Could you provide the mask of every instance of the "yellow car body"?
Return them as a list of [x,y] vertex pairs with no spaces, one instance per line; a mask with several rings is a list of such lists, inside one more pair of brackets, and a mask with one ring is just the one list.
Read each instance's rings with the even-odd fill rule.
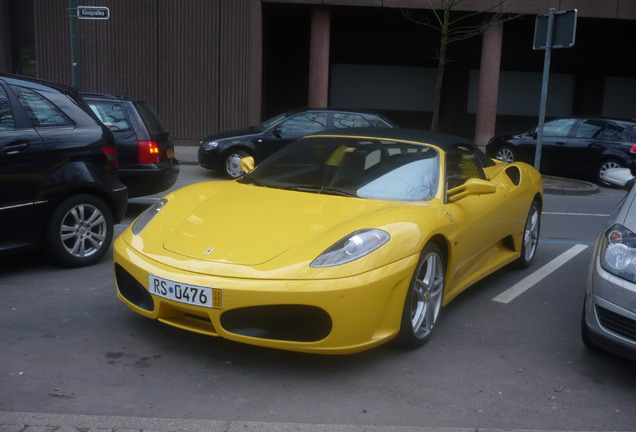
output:
[[[399,335],[409,313],[405,305],[424,249],[433,242],[444,267],[440,302],[444,306],[465,289],[497,269],[520,259],[531,205],[543,202],[540,174],[524,163],[505,164],[489,161],[478,178],[464,179],[455,187],[445,147],[436,145],[428,134],[402,132],[388,131],[362,130],[356,133],[327,134],[310,139],[362,141],[371,138],[396,145],[423,146],[436,153],[440,179],[430,192],[430,199],[405,201],[354,197],[272,187],[238,181],[212,181],[190,185],[167,195],[159,205],[145,213],[114,242],[114,257],[118,296],[131,309],[144,316],[186,330],[260,346],[304,352],[338,354],[359,352],[386,342]],[[356,248],[348,236],[361,231],[389,234],[377,248],[356,259],[336,265],[319,265],[316,260],[340,240],[348,238],[345,248]],[[343,159],[333,154],[326,164],[339,167]],[[265,170],[266,161],[254,171]],[[463,152],[469,145],[461,141]]]

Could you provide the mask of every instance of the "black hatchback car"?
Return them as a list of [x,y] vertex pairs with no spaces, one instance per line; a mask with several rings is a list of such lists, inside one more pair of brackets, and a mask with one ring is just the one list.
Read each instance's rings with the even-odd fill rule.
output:
[[199,164],[204,168],[221,171],[229,178],[236,178],[242,176],[243,172],[239,165],[240,159],[246,156],[253,156],[257,164],[278,150],[298,139],[310,134],[335,129],[366,127],[396,127],[391,121],[378,113],[346,110],[326,109],[295,109],[271,118],[260,125],[245,129],[220,132],[209,135],[201,141],[198,153]]
[[127,206],[127,190],[119,180],[116,167],[117,151],[112,135],[97,119],[85,102],[73,88],[41,81],[0,74],[0,253],[44,247],[53,260],[64,266],[77,267],[95,263],[106,253],[112,242],[114,224],[121,222]]
[[179,175],[180,167],[178,162],[174,155],[174,147],[169,131],[153,108],[148,102],[129,99],[106,94],[82,93],[83,97],[100,120],[107,126],[114,136],[117,147],[119,164],[119,174],[121,181],[127,186],[129,198],[159,193],[168,189],[174,185]]
[[[561,118],[546,122],[544,126],[540,167],[541,173],[592,180],[606,186],[609,185],[600,177],[607,169],[624,167],[632,169],[636,168],[636,122],[626,120],[607,118]],[[537,127],[525,132],[493,137],[487,145],[486,152],[489,156],[506,162],[521,161],[534,165],[535,153],[537,141]]]

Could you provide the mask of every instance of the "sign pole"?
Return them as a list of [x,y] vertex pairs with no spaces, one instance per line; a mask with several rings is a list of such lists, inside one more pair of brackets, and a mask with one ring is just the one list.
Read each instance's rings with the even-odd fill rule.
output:
[[541,152],[546,109],[548,89],[550,64],[551,58],[551,53],[553,41],[553,33],[555,9],[550,7],[548,17],[546,41],[544,60],[544,65],[542,83],[539,119],[537,130],[537,142],[536,146],[534,166],[536,170],[540,170]]
[[72,86],[80,90],[81,86],[81,79],[79,67],[79,36],[78,31],[77,4],[77,0],[69,0],[69,17],[70,39],[71,56]]

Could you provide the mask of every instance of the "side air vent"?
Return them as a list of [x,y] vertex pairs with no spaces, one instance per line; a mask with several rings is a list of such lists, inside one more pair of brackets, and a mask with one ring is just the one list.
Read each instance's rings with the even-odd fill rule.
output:
[[515,186],[518,186],[520,183],[521,175],[520,171],[518,167],[513,166],[506,169],[505,173]]

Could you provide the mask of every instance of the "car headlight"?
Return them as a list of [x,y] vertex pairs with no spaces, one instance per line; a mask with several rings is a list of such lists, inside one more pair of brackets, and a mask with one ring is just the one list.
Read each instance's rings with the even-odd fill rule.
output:
[[311,263],[310,267],[316,268],[336,266],[350,262],[360,258],[372,252],[380,247],[387,242],[390,238],[389,234],[384,231],[376,229],[362,229],[354,232],[336,243],[324,252]]
[[204,141],[203,143],[202,141],[201,148],[204,150],[210,150],[215,149],[219,146],[219,142],[217,141]]
[[135,235],[139,235],[141,232],[147,225],[158,213],[165,205],[168,201],[165,199],[160,199],[143,212],[132,224],[132,231]]
[[607,271],[619,277],[632,282],[636,282],[636,234],[630,230],[619,224],[615,224],[606,231],[601,246],[601,265]]

